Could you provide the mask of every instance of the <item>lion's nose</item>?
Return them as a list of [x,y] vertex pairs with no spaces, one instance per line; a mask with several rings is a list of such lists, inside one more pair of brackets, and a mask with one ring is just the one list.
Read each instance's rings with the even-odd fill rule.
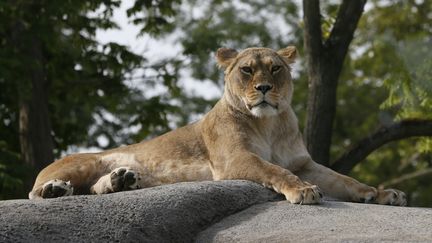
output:
[[260,91],[264,94],[268,91],[272,89],[273,87],[272,85],[266,84],[259,84],[254,87],[255,89]]

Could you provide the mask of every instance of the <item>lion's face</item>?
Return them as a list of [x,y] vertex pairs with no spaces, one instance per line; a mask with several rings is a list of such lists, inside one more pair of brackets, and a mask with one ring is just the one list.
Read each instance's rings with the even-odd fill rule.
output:
[[242,110],[246,110],[256,117],[273,116],[278,114],[288,108],[290,104],[293,88],[290,72],[289,63],[292,63],[295,56],[296,51],[295,47],[289,47],[276,52],[267,48],[249,48],[244,50],[239,53],[232,49],[222,48],[218,50],[217,55],[218,64],[225,69],[225,95],[229,102],[236,107]]

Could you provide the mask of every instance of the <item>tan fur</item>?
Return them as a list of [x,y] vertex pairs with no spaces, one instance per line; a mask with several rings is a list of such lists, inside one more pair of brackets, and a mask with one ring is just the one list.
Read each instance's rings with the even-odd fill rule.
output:
[[[396,190],[379,191],[344,175],[339,174],[312,161],[303,143],[301,134],[298,128],[297,119],[291,107],[291,101],[293,90],[289,64],[293,63],[297,52],[295,47],[288,47],[276,52],[267,48],[249,48],[239,52],[232,49],[222,48],[217,51],[216,58],[219,66],[225,69],[225,88],[223,96],[213,109],[197,122],[170,132],[148,141],[95,154],[77,154],[60,159],[41,171],[30,194],[32,198],[41,197],[44,184],[53,179],[71,182],[75,194],[84,193],[107,193],[113,191],[112,179],[121,167],[127,167],[127,171],[133,171],[135,177],[140,179],[129,188],[141,188],[184,181],[221,180],[228,179],[244,179],[254,181],[283,194],[289,202],[308,204],[319,203],[321,199],[321,191],[328,196],[349,201],[361,201],[385,204],[406,205],[405,194]],[[258,90],[264,86],[268,87],[267,91]]]

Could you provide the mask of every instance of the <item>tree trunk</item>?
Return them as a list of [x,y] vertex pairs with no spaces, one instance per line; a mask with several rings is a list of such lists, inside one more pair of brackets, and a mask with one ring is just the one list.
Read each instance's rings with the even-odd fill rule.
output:
[[336,109],[336,93],[338,84],[338,80],[347,51],[360,17],[363,11],[365,0],[345,0],[340,6],[336,20],[328,39],[323,42],[321,30],[321,16],[320,12],[319,1],[315,0],[303,0],[303,5],[305,29],[304,34],[306,58],[308,67],[309,85],[309,90],[307,112],[307,119],[304,133],[306,145],[310,154],[315,161],[329,167],[330,149],[333,125]]
[[[53,152],[54,146],[51,133],[52,132],[51,123],[49,118],[48,99],[48,83],[46,74],[44,70],[44,58],[42,52],[42,44],[37,37],[32,36],[32,46],[19,46],[20,50],[29,57],[29,62],[23,62],[28,64],[28,68],[27,82],[24,80],[21,86],[24,87],[20,94],[19,121],[20,139],[21,153],[24,161],[39,171],[45,167],[54,160],[54,156]],[[14,39],[18,39],[25,34],[17,32]]]
[[21,153],[24,161],[39,171],[45,167],[54,160],[53,147],[54,149],[51,133],[51,124],[49,120],[49,116],[47,102],[46,91],[44,90],[43,83],[39,83],[40,80],[32,80],[33,85],[30,100],[21,102],[19,114],[20,116],[19,123],[20,135]]

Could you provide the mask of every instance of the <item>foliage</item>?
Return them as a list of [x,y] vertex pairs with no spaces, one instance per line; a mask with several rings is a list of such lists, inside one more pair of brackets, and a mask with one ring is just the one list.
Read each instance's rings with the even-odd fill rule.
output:
[[24,187],[24,182],[23,178],[29,176],[30,169],[20,161],[20,155],[14,152],[9,150],[6,142],[0,140],[0,200],[10,198],[15,198],[20,197],[26,193],[23,189]]
[[[352,49],[358,52],[352,52],[349,73],[344,75],[344,79],[351,79],[356,86],[374,86],[366,96],[358,95],[356,99],[365,100],[365,96],[371,101],[375,98],[375,104],[369,104],[367,111],[362,111],[361,119],[364,124],[358,125],[352,124],[347,129],[352,131],[361,130],[360,134],[348,137],[353,138],[360,137],[368,131],[362,129],[367,124],[370,132],[374,122],[385,125],[397,120],[410,119],[431,119],[432,109],[432,82],[430,72],[432,65],[432,54],[429,49],[432,43],[431,32],[430,13],[432,9],[432,4],[427,1],[394,1],[389,4],[383,4],[379,1],[372,1],[369,11],[365,13],[358,28],[358,35],[353,42]],[[366,182],[377,185],[406,174],[431,168],[432,164],[431,156],[432,146],[430,137],[405,140],[385,146],[367,158],[365,162],[355,168],[352,174]],[[431,202],[428,196],[432,190],[432,184],[426,180],[428,175],[402,182],[394,186],[409,192],[410,204],[418,206],[430,206]],[[351,103],[345,108],[352,109]],[[349,112],[339,108],[339,112]],[[371,117],[375,121],[370,123]],[[376,95],[377,91],[382,95]]]
[[127,10],[127,16],[131,19],[134,24],[141,25],[142,29],[140,35],[150,34],[156,36],[158,36],[168,32],[171,32],[175,26],[174,17],[177,13],[175,9],[180,4],[181,0],[136,0],[133,6]]

